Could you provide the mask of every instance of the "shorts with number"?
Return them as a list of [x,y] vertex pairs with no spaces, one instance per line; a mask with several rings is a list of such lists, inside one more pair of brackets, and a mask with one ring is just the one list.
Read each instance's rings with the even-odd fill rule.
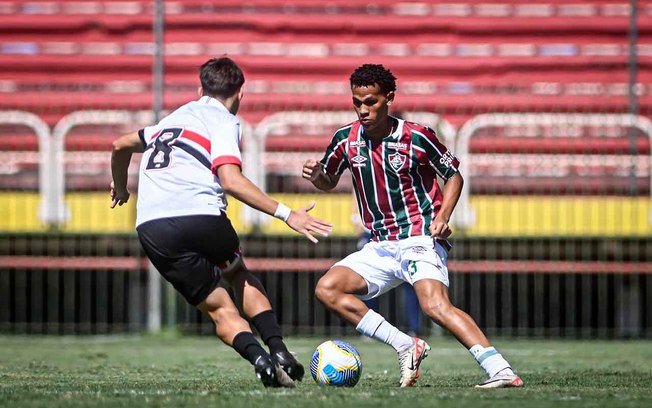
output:
[[449,285],[447,262],[448,252],[440,243],[433,241],[432,237],[426,236],[417,236],[395,241],[372,241],[368,243],[360,250],[351,254],[334,265],[348,267],[364,278],[367,283],[368,291],[367,295],[357,295],[364,300],[374,298],[406,282],[412,285],[417,281],[425,279],[432,279],[440,281],[445,285]]
[[217,216],[213,215],[198,215],[164,218],[147,221],[137,227],[138,237],[149,259],[163,277],[172,284],[191,305],[196,306],[203,301],[218,287],[220,279],[220,271],[241,260],[241,256],[238,237],[226,215]]

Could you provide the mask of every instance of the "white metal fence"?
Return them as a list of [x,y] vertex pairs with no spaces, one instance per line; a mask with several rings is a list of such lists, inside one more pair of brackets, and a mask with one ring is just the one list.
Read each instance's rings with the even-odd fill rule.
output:
[[[334,128],[356,119],[351,111],[322,112],[318,111],[291,111],[271,114],[254,126],[243,121],[245,173],[255,184],[267,191],[267,177],[270,172],[287,172],[288,165],[296,167],[307,157],[319,156],[325,146],[324,135],[331,135]],[[451,124],[439,115],[427,112],[406,112],[403,117],[436,128],[444,143],[448,145],[460,159],[460,168],[467,182],[454,215],[453,224],[462,228],[472,227],[475,222],[475,212],[471,204],[472,178],[468,177],[473,160],[469,147],[475,135],[484,129],[497,127],[522,131],[527,128],[548,127],[552,126],[566,130],[583,126],[635,128],[652,140],[652,122],[646,117],[627,114],[548,114],[542,113],[482,114],[472,118],[462,125],[457,133]],[[70,209],[65,208],[66,182],[66,158],[65,139],[72,130],[81,126],[128,125],[135,128],[151,123],[153,116],[151,111],[93,110],[73,112],[61,118],[51,130],[39,117],[29,112],[15,111],[0,112],[0,124],[19,124],[31,128],[37,134],[39,149],[39,192],[41,196],[40,219],[49,226],[56,227],[66,222],[70,216]],[[266,147],[269,140],[286,137],[299,134],[304,140],[281,152],[272,151]],[[85,152],[89,156],[86,160],[94,165],[102,175],[108,174],[109,152]],[[632,156],[632,160],[640,161],[639,169],[646,171],[651,185],[652,154]],[[244,222],[258,226],[268,221],[255,211],[243,210]],[[318,144],[310,142],[310,136],[320,135]],[[652,204],[648,221],[652,226]]]

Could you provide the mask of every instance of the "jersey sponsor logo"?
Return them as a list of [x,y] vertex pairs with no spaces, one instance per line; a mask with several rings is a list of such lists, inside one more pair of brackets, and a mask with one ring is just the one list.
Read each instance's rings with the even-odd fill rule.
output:
[[350,144],[351,147],[366,147],[366,141],[362,140],[363,141],[359,141],[353,140],[355,141],[351,141]]
[[447,151],[439,160],[441,164],[447,167],[451,167],[451,165],[453,161],[455,158],[453,154],[449,151]]
[[399,171],[404,165],[406,161],[406,156],[402,154],[398,153],[394,153],[394,154],[388,156],[390,164],[395,171]]
[[356,155],[358,156],[354,156],[351,160],[353,168],[354,167],[365,167],[366,165],[367,158],[361,155]]
[[398,150],[404,150],[408,147],[406,143],[396,142],[389,142],[386,144],[387,148]]

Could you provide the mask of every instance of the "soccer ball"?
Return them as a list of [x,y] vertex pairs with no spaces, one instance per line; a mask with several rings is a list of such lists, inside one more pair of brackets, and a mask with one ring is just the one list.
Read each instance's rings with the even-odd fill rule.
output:
[[354,346],[347,342],[340,340],[328,340],[319,345],[314,352],[310,364],[310,370],[313,378],[319,385],[340,386],[352,387],[356,385],[361,377],[362,369],[362,364],[360,356]]

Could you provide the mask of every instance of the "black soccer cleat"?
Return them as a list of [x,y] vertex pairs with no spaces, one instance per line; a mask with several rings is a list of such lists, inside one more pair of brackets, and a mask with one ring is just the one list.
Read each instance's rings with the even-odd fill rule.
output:
[[274,354],[272,358],[280,365],[284,372],[286,372],[292,380],[298,381],[302,381],[305,371],[303,366],[295,357],[291,352],[287,351],[279,351]]
[[292,379],[281,367],[278,363],[276,363],[268,356],[259,356],[254,365],[256,376],[262,382],[265,387],[281,387],[294,388],[296,385]]

